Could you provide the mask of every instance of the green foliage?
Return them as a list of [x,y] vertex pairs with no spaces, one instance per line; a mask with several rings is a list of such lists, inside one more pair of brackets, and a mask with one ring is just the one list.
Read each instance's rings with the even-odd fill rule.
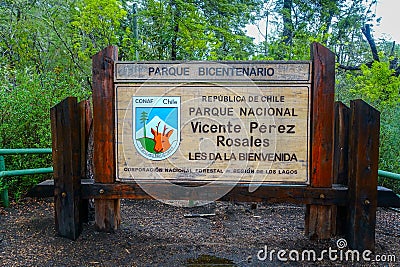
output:
[[[4,190],[5,189],[7,189],[6,183],[4,178],[2,178],[0,180],[0,192]],[[4,179],[4,182],[3,180]]]
[[375,104],[375,105],[382,106],[382,108],[392,107],[399,102],[400,77],[396,77],[394,74],[394,70],[389,68],[389,62],[380,62],[374,61],[371,68],[364,65],[361,66],[362,75],[355,78],[356,86],[351,90],[360,94],[365,100]]
[[212,0],[204,1],[190,1],[174,0],[170,1],[154,0],[141,2],[139,13],[139,38],[143,44],[138,48],[140,51],[140,58],[148,60],[161,60],[170,59],[187,60],[192,59],[199,60],[212,59],[210,60],[227,59],[248,59],[254,50],[254,45],[251,38],[246,35],[243,29],[255,17],[251,14],[258,8],[261,3],[259,0],[253,0],[245,2],[236,0],[232,1],[225,0],[221,1]]
[[[51,72],[44,74],[37,74],[34,70],[27,68],[20,70],[11,70],[4,66],[0,71],[0,148],[36,148],[51,147],[50,115],[49,117],[50,108],[67,96],[74,95],[84,99],[89,96],[90,92],[86,90],[82,90],[80,85],[70,73],[58,72]],[[47,167],[51,165],[51,156],[47,155],[34,155],[22,156],[17,155],[13,156],[5,156],[6,166],[6,170]],[[10,194],[12,194],[17,198],[26,190],[44,178],[40,175],[32,176],[20,176],[7,178],[7,183],[10,188]]]
[[[379,168],[383,170],[390,171],[396,173],[400,173],[400,129],[399,125],[400,111],[400,103],[399,99],[397,105],[394,107],[382,110],[381,117],[380,145],[380,157]],[[400,182],[385,178],[380,178],[379,182],[383,185],[394,190],[400,194]]]
[[126,16],[127,12],[122,7],[120,2],[115,0],[83,0],[78,2],[72,10],[72,21],[70,25],[73,30],[73,49],[77,51],[78,59],[88,61],[91,56],[107,46],[117,44],[119,43],[120,25],[120,21]]
[[[361,66],[361,73],[348,73],[344,75],[339,75],[337,90],[339,100],[346,102],[350,99],[361,98],[377,108],[381,112],[380,144],[379,148],[380,152],[379,165],[380,169],[396,173],[400,173],[400,128],[398,124],[400,116],[400,77],[394,76],[394,70],[390,69],[388,62],[373,62],[371,68],[365,65]],[[380,184],[385,185],[400,192],[400,183],[392,180],[380,178]]]
[[259,44],[257,54],[257,58],[266,59],[278,59],[282,60],[301,59],[309,59],[309,44],[314,41],[321,43],[329,47],[337,56],[338,62],[347,65],[360,64],[369,53],[368,45],[363,39],[361,29],[364,24],[372,21],[374,17],[372,10],[376,1],[372,0],[366,1],[353,1],[337,0],[315,1],[291,0],[284,0],[280,1],[269,1],[260,17],[264,20],[267,13],[268,15],[268,31],[264,37],[268,41]]
[[389,68],[389,62],[374,62],[370,68],[364,65],[361,68],[362,75],[355,77],[355,87],[350,89],[353,94],[357,94],[377,108],[381,112],[380,159],[380,168],[386,170],[398,173],[400,173],[400,154],[399,150],[400,144],[400,128],[398,125],[400,114],[400,77],[396,77],[393,70]]
[[[67,0],[63,1],[49,0],[37,1],[7,0],[0,3],[0,130],[0,147],[9,148],[51,147],[49,108],[67,96],[89,97],[91,88],[91,56],[106,46],[115,45],[119,47],[122,60],[132,60],[135,53],[140,52],[140,59],[248,59],[254,46],[251,39],[244,34],[243,27],[252,20],[252,13],[262,0],[251,0],[244,3],[238,0],[230,1],[218,1],[212,0],[203,2],[175,0],[168,1],[160,0],[140,1],[137,5],[137,13],[133,14],[132,2],[121,0]],[[15,156],[6,156],[6,169],[18,169],[44,167],[51,165],[50,156],[32,156],[27,157]],[[24,191],[43,177],[39,176],[22,176],[8,178],[7,183],[10,188],[10,193],[18,197]],[[138,36],[134,36],[134,18],[138,19]]]

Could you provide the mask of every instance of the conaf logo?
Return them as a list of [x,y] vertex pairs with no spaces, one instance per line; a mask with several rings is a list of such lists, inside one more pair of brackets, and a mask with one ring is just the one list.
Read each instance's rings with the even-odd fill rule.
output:
[[169,157],[178,149],[180,141],[180,107],[181,101],[180,97],[164,97],[142,96],[132,96],[133,108],[133,142],[138,152],[144,157],[151,160],[162,160]]

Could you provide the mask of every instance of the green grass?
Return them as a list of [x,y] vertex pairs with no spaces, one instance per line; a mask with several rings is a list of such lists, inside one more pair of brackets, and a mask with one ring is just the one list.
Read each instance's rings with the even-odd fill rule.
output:
[[147,137],[145,137],[137,139],[142,145],[146,150],[152,153],[157,153],[154,150],[155,142],[154,140]]

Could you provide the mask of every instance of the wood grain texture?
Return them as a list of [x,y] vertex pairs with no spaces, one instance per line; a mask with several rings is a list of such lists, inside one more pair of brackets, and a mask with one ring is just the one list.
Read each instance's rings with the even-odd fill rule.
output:
[[[278,203],[311,204],[330,205],[347,206],[347,194],[348,188],[344,186],[339,186],[331,188],[314,188],[308,187],[303,189],[303,187],[284,188],[283,194],[281,186],[267,186],[260,188],[254,194],[248,192],[248,186],[241,185],[236,188],[219,200],[253,202]],[[142,199],[153,199],[148,195],[136,184],[129,183],[101,184],[94,184],[93,180],[84,178],[81,182],[81,197],[84,199],[101,198],[108,199],[118,199],[122,198],[139,200]],[[395,207],[400,208],[400,198],[391,190],[384,187],[378,186],[378,207]],[[50,197],[54,196],[54,180],[47,180],[40,183],[34,187],[27,193],[26,197]],[[235,195],[237,192],[241,192],[239,196]],[[320,198],[321,194],[324,194],[324,198]]]
[[347,185],[348,181],[348,160],[349,138],[349,128],[350,110],[347,106],[340,102],[336,102],[335,105],[335,115],[334,138],[334,153],[333,182],[336,184],[340,184]]
[[233,82],[250,81],[266,83],[308,83],[310,79],[310,61],[209,61],[205,62],[199,61],[160,61],[156,62],[116,62],[116,69],[115,82],[127,82],[140,83],[149,81],[166,83],[171,82],[215,82],[224,81]]
[[[229,192],[217,200],[224,201],[259,202],[272,203],[315,204],[327,205],[330,204],[345,205],[347,197],[347,187],[328,188],[294,187],[270,186],[260,186],[253,192],[249,192],[249,184],[244,185],[237,185]],[[136,183],[126,183],[104,184],[96,183],[92,185],[86,185],[83,187],[82,194],[85,198],[106,199],[116,199],[121,198],[138,199],[152,199],[152,197],[145,192],[141,186]],[[199,194],[190,194],[190,189],[186,195],[181,195],[179,199],[170,198],[173,185],[163,184],[155,182],[150,182],[144,187],[148,188],[151,186],[158,189],[158,196],[163,199],[180,200],[209,200],[209,193],[205,190]],[[225,184],[213,185],[213,190],[219,190],[224,191],[222,189],[230,186]]]
[[79,116],[77,102],[76,98],[69,97],[51,109],[52,148],[53,150],[54,186],[55,216],[56,231],[59,235],[74,240],[78,237],[82,229],[82,223],[80,215],[81,201],[80,195],[81,177],[81,140]]
[[[311,105],[312,109],[311,118],[311,167],[310,171],[312,187],[332,187],[333,155],[334,95],[335,75],[335,55],[325,47],[317,43],[311,44],[311,55],[313,64],[312,101]],[[327,239],[334,235],[336,228],[336,219],[333,219],[335,211],[333,207],[320,207],[313,205],[308,205],[305,220],[305,232],[310,238],[317,239]]]
[[[288,85],[268,86],[249,84],[227,84],[223,86],[208,84],[171,84],[125,84],[116,86],[117,155],[117,179],[126,180],[169,179],[179,181],[234,181],[260,183],[309,184],[309,124],[310,84],[292,86]],[[151,113],[156,113],[161,101],[165,97],[179,97],[181,102],[179,109],[181,127],[174,132],[169,141],[180,144],[178,150],[165,160],[155,161],[145,157],[141,151],[142,146],[131,139],[134,135],[136,140],[144,133],[138,133],[136,109],[141,105],[133,100],[132,95],[137,100],[147,100],[152,96],[157,96],[154,102]],[[241,128],[237,131],[210,131],[207,127],[229,125]],[[233,97],[238,96],[246,101],[232,102],[213,101],[218,96]],[[296,160],[274,160],[274,154],[296,155]],[[276,102],[264,102],[260,99],[273,97],[284,100]],[[237,145],[229,145],[228,141],[218,142],[219,136],[226,140],[237,141]],[[267,145],[256,145],[250,140],[267,141]],[[288,114],[275,115],[275,110],[288,110]],[[175,168],[187,171],[185,172],[166,172]],[[206,173],[203,169],[214,169],[220,172]],[[147,127],[147,137],[153,138],[148,124]],[[287,129],[278,133],[276,127]],[[153,170],[156,168],[163,170],[162,174]],[[213,110],[212,116],[204,110]],[[251,124],[259,126],[250,130]],[[206,126],[205,131],[201,131],[201,125]],[[147,123],[151,122],[154,117],[149,117]],[[287,134],[289,124],[292,130]],[[212,101],[204,101],[208,96]],[[250,110],[259,114],[248,113]],[[254,171],[246,173],[242,170]],[[192,125],[196,125],[196,131]]]
[[[350,110],[347,106],[340,102],[335,102],[335,114],[334,137],[334,141],[333,182],[336,184],[348,185],[348,173],[349,133],[349,128]],[[334,207],[333,209],[334,217],[336,217],[336,235],[344,235],[347,230],[347,222],[346,218],[348,210],[348,206],[343,206],[341,207]]]
[[336,206],[318,205],[313,204],[308,206],[306,210],[306,219],[308,218],[310,219],[306,221],[308,233],[307,231],[306,234],[312,240],[328,239],[332,237],[336,230]]
[[[87,171],[87,162],[89,133],[92,121],[92,114],[89,100],[85,100],[78,103],[79,117],[80,126],[81,142],[81,179],[85,179]],[[89,222],[89,202],[86,198],[85,200],[81,200],[80,215],[82,222]]]
[[90,102],[89,100],[85,100],[78,103],[79,117],[80,124],[81,144],[81,176],[83,180],[86,176],[86,174],[87,150],[89,134],[90,129],[92,121],[92,114],[90,106]]
[[[94,141],[94,153],[93,157],[94,175],[95,181],[101,183],[113,183],[115,180],[115,131],[114,98],[114,62],[118,56],[118,52],[117,47],[109,46],[92,57],[93,77],[93,119]],[[96,229],[100,231],[112,232],[118,228],[120,223],[120,217],[119,200],[97,200],[95,204],[95,209]]]
[[335,74],[335,57],[333,53],[319,43],[313,43],[311,49],[313,68],[312,110],[311,117],[311,153],[311,186],[316,187],[330,187],[332,184],[332,176],[333,164],[332,166],[333,152],[334,98]]
[[377,185],[379,152],[379,140],[380,118],[379,112],[361,100],[356,100],[351,102],[350,134],[349,149],[350,147],[349,160],[349,205],[348,220],[349,230],[347,234],[347,240],[351,248],[361,251],[368,250],[374,251],[375,247],[375,231],[376,219],[377,197]]

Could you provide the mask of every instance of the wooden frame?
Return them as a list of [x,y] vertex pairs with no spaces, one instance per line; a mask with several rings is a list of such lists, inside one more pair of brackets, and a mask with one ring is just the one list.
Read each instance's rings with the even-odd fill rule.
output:
[[[263,185],[253,192],[249,193],[248,184],[238,184],[228,193],[218,200],[229,201],[254,201],[270,203],[283,202],[287,203],[306,204],[305,231],[310,238],[321,239],[331,238],[337,232],[346,234],[351,248],[374,250],[375,211],[378,205],[385,205],[382,199],[389,200],[392,205],[400,205],[390,190],[380,189],[378,195],[377,184],[377,174],[379,135],[379,112],[360,100],[353,101],[350,109],[341,103],[334,103],[335,59],[333,53],[318,43],[313,43],[311,47],[313,66],[311,135],[311,186],[273,186]],[[87,147],[88,125],[90,121],[87,103],[77,105],[75,98],[68,98],[53,108],[51,112],[53,141],[54,179],[54,189],[56,216],[56,229],[60,235],[73,239],[78,238],[84,219],[84,199],[95,198],[95,208],[96,230],[110,232],[118,229],[120,222],[120,206],[119,202],[120,198],[143,199],[151,199],[137,183],[116,183],[115,144],[114,85],[114,62],[117,58],[117,48],[110,46],[93,56],[93,86],[94,182],[82,180],[84,164],[83,160]],[[154,182],[147,184],[157,189],[168,200],[168,186]],[[200,200],[207,199],[207,193],[195,197]],[[198,183],[185,183],[185,186],[196,186]],[[190,194],[182,198],[194,199]],[[220,184],[214,187],[222,187],[227,185]]]

